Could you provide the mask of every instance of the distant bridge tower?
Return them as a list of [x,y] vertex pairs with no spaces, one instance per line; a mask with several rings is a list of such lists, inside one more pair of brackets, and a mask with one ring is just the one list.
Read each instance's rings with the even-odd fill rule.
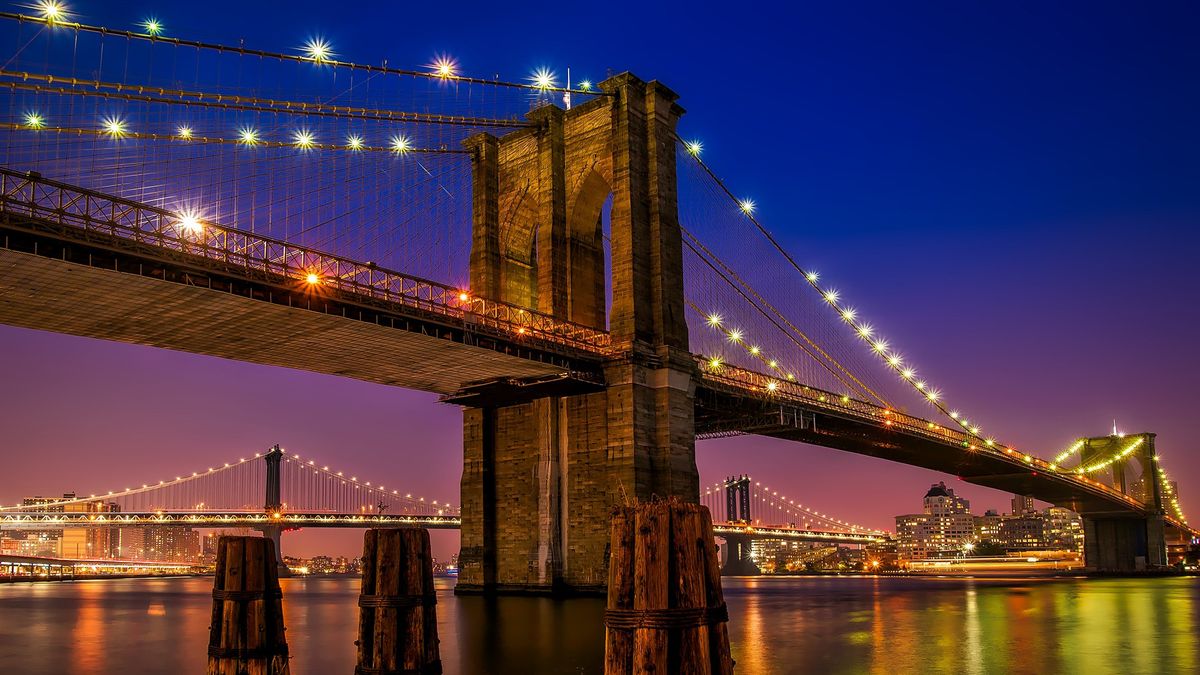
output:
[[282,456],[282,451],[280,445],[274,445],[266,454],[264,458],[266,465],[265,501],[264,508],[266,512],[271,513],[277,512],[282,508],[280,484],[280,472]]
[[[728,575],[758,575],[760,571],[752,557],[752,538],[748,535],[730,533],[723,536],[726,548],[722,573]],[[748,476],[743,475],[727,479],[725,486],[726,492],[726,519],[731,522],[739,521],[746,523],[752,523],[752,516],[750,508],[751,498],[751,482]]]
[[[590,384],[569,380],[550,383],[495,381],[493,396],[464,400],[464,464],[461,499],[463,516],[458,590],[463,592],[601,590],[607,581],[608,514],[614,504],[657,496],[699,501],[699,481],[695,463],[694,405],[696,366],[689,349],[683,290],[683,258],[676,189],[676,125],[683,112],[672,90],[624,73],[599,84],[602,94],[567,111],[548,104],[527,114],[534,126],[499,137],[481,132],[464,143],[473,153],[473,230],[470,274],[472,294],[515,304],[590,327],[609,329],[614,352]],[[611,198],[611,279],[605,279],[604,206]],[[611,313],[606,312],[607,288],[611,288]],[[486,392],[488,382],[472,389]]]
[[750,503],[750,480],[748,476],[743,475],[737,478],[729,478],[726,483],[727,521],[751,522]]
[[[275,445],[264,456],[266,467],[265,496],[264,509],[269,518],[272,514],[279,513],[282,508],[280,482],[280,472],[283,453],[280,445]],[[273,540],[277,557],[277,563],[281,570],[285,569],[281,548],[281,541],[282,527],[278,525],[266,525],[261,528],[264,536]]]

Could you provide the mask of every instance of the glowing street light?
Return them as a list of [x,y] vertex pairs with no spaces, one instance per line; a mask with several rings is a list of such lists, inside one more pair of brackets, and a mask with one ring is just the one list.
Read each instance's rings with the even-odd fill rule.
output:
[[239,143],[245,145],[253,145],[257,144],[259,140],[257,132],[253,127],[242,127],[239,131]]
[[751,199],[747,198],[739,201],[739,209],[744,213],[748,215],[752,215],[755,210],[756,206],[755,202]]
[[163,30],[163,26],[157,19],[150,17],[141,22],[141,26],[147,35],[152,36],[159,36]]
[[126,127],[124,121],[114,115],[103,119],[102,127],[105,133],[115,138],[120,138],[126,133]]
[[457,64],[453,59],[443,56],[436,58],[432,66],[435,76],[445,79],[457,76]]
[[193,131],[191,127],[186,125],[180,125],[177,129],[177,136],[183,139],[191,139],[193,135]]
[[294,143],[298,148],[305,149],[311,149],[315,144],[314,136],[309,130],[300,130],[294,134]]
[[585,91],[591,91],[593,86],[589,80],[584,80],[580,82],[577,85],[580,90]]
[[197,235],[203,232],[203,225],[195,213],[186,211],[179,214],[179,226],[182,231],[188,234]]
[[391,142],[391,149],[398,154],[403,154],[409,152],[412,148],[410,140],[406,137],[402,135],[397,135],[392,137]]
[[31,8],[39,12],[44,19],[51,23],[64,19],[69,15],[66,6],[56,0],[41,0]]
[[26,127],[37,130],[45,128],[45,120],[41,115],[33,112],[25,114],[24,121]]
[[347,147],[352,150],[361,150],[364,145],[363,137],[356,135],[350,135],[347,139]]
[[305,281],[310,285],[316,285],[320,283],[321,279],[319,275],[311,272],[306,275]]
[[554,76],[553,72],[546,68],[540,68],[534,72],[530,79],[533,83],[535,87],[543,91],[555,87]]
[[314,38],[306,42],[302,49],[306,57],[318,63],[322,63],[328,61],[333,55],[330,44],[322,38]]
[[694,140],[686,143],[686,150],[690,155],[698,157],[700,155],[704,145],[699,140]]

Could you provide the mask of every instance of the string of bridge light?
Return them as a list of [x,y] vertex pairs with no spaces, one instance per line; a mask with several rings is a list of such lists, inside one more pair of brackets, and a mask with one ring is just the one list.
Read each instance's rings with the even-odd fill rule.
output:
[[1156,455],[1152,458],[1159,466],[1158,475],[1161,489],[1163,494],[1167,499],[1178,520],[1183,523],[1187,524],[1187,519],[1180,505],[1178,497],[1169,480],[1169,477],[1161,465],[1161,459]]
[[[1055,458],[1052,466],[1061,471],[1083,474],[1093,473],[1106,468],[1130,455],[1144,443],[1144,437],[1139,437],[1121,450],[1105,459],[1085,466],[1081,465],[1073,470],[1064,468],[1059,465],[1087,445],[1087,439],[1079,439]],[[1157,471],[1159,486],[1179,521],[1186,523],[1186,518],[1179,503],[1178,498],[1170,484],[1165,470],[1161,465],[1161,460],[1157,454],[1151,458],[1159,466]],[[1118,437],[1124,437],[1124,434],[1117,434]]]
[[100,499],[116,499],[149,491],[170,487],[197,479],[207,477],[243,464],[249,461],[263,457],[266,453],[257,453],[248,458],[241,458],[235,462],[227,462],[218,467],[210,467],[205,471],[192,472],[191,475],[178,475],[173,480],[169,479],[160,480],[156,483],[143,483],[140,488],[133,488],[127,487],[119,491],[109,491],[105,494],[91,494],[87,497],[78,497],[74,499],[63,499],[36,505],[27,505],[17,504],[11,507],[0,507],[0,511],[10,511],[16,509],[31,509],[44,508],[50,506],[56,507],[67,505],[85,503]]
[[134,102],[217,109],[226,111],[253,112],[359,120],[481,127],[499,127],[522,128],[532,126],[528,121],[405,111],[400,111],[312,102],[274,99],[223,93],[215,93],[66,77],[22,71],[0,70],[0,76],[20,81],[4,81],[0,85],[15,91],[26,91],[38,94],[91,97]]
[[[779,496],[777,492],[759,482],[754,482],[754,486],[769,494],[768,499],[776,498],[780,500],[780,507],[794,515],[793,508],[818,520],[842,526],[856,532],[861,531],[872,534],[885,534],[885,531],[864,527],[834,518],[808,508],[784,496]],[[727,481],[715,483],[705,494],[719,494],[719,490],[725,489],[734,483]],[[761,492],[755,491],[755,497],[763,499]],[[748,475],[747,480],[753,480]]]
[[978,439],[989,447],[1008,447],[980,435],[981,428],[945,405],[941,391],[930,386],[924,379],[918,378],[916,369],[876,331],[874,327],[859,318],[857,310],[842,303],[840,294],[836,289],[823,287],[819,283],[820,275],[815,271],[801,267],[754,215],[757,206],[751,198],[738,198],[700,157],[704,145],[699,140],[684,141],[684,149],[737,207],[740,211],[820,296],[845,324],[851,328],[854,335],[869,347],[869,351],[875,355],[931,405],[949,417],[969,435]]
[[1145,437],[1138,437],[1117,453],[1106,458],[1087,465],[1082,465],[1075,469],[1075,472],[1080,474],[1087,473],[1092,473],[1104,469],[1121,460],[1127,457],[1145,442]]
[[[773,499],[777,498],[781,501],[779,506],[790,514],[797,515],[793,508],[814,519],[841,526],[854,531],[882,534],[882,531],[863,527],[834,518],[808,508],[789,499],[785,496],[780,497],[777,491],[773,491],[759,482],[753,484],[769,494],[765,499],[770,500],[770,506],[775,506]],[[724,489],[731,485],[730,481],[715,484],[713,489],[705,494],[717,494],[717,490]],[[764,499],[761,492],[756,491],[754,496],[758,499]]]
[[471,154],[467,149],[428,148],[416,147],[408,136],[400,134],[391,136],[386,145],[369,145],[363,136],[355,134],[349,135],[342,144],[324,143],[318,141],[314,133],[307,129],[293,131],[289,141],[270,140],[262,136],[255,127],[245,126],[238,129],[236,138],[202,136],[197,134],[191,126],[179,125],[173,134],[132,131],[125,120],[118,116],[110,116],[102,119],[99,128],[65,127],[51,127],[40,113],[32,112],[26,114],[22,123],[0,122],[0,129],[11,131],[23,130],[32,132],[104,137],[114,140],[172,141],[200,145],[228,145],[279,149],[290,148],[305,151],[334,151],[400,154]]
[[339,68],[382,74],[418,77],[444,81],[514,88],[544,92],[554,92],[603,96],[610,94],[596,88],[590,80],[580,81],[574,88],[557,86],[555,73],[547,68],[538,68],[529,76],[526,83],[484,79],[459,74],[457,61],[447,56],[438,56],[424,71],[372,65],[338,60],[331,44],[323,38],[312,38],[296,49],[297,54],[293,54],[217,44],[165,36],[165,24],[154,17],[147,17],[137,24],[138,32],[84,24],[69,20],[74,16],[65,3],[55,0],[41,0],[24,8],[38,12],[37,16],[0,11],[0,18],[42,23],[49,27],[61,27],[79,31],[208,50]]
[[[372,485],[370,481],[360,482],[356,476],[345,477],[344,472],[330,469],[328,465],[319,465],[314,458],[304,462],[300,454],[281,449],[284,461],[293,462],[305,469],[310,469],[329,478],[340,481],[344,484],[385,497],[394,497],[416,503],[424,504],[435,507],[439,507],[438,499],[428,503],[423,496],[413,497],[411,493],[401,495],[398,490],[393,489],[389,492],[383,485]],[[438,515],[445,515],[445,511],[451,511],[455,508],[448,502],[444,502],[438,509]]]
[[[849,389],[855,389],[843,376],[848,377],[862,392],[878,401],[881,405],[890,408],[891,404],[831,356],[812,339],[797,327],[784,315],[747,283],[726,263],[717,256],[694,235],[685,228],[680,228],[685,237],[684,242],[704,263],[772,324],[782,332],[807,355]],[[808,346],[799,342],[779,323],[780,321],[803,339]],[[702,315],[708,318],[699,308],[692,304],[692,308]]]
[[[796,381],[795,374],[784,369],[777,360],[767,358],[761,348],[748,342],[740,329],[732,328],[725,325],[724,319],[720,314],[713,312],[706,314],[693,303],[687,302],[691,309],[704,318],[708,326],[717,330],[726,336],[729,341],[742,347],[746,353],[766,364],[773,371],[780,373],[780,379],[792,382]],[[723,359],[717,354],[708,359],[707,364],[710,370],[717,372],[724,364]],[[768,391],[775,392],[779,383],[769,379],[767,386]]]

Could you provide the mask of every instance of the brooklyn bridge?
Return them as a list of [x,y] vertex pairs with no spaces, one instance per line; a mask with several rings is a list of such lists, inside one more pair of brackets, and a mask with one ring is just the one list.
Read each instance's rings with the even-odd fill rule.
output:
[[[518,82],[467,75],[448,57],[414,69],[346,62],[322,39],[285,52],[168,37],[155,27],[113,30],[45,11],[39,16],[0,13],[5,28],[23,48],[0,69],[7,109],[0,172],[0,323],[295,369],[433,393],[463,410],[461,495],[440,504],[411,496],[420,476],[406,469],[406,485],[371,485],[276,447],[187,477],[113,491],[123,509],[105,515],[23,506],[3,508],[3,522],[102,525],[115,519],[256,527],[275,536],[290,527],[460,527],[460,591],[588,591],[604,586],[609,512],[615,504],[666,497],[701,501],[696,442],[747,433],[848,452],[929,469],[1073,510],[1084,517],[1088,568],[1119,571],[1165,566],[1167,544],[1196,537],[1164,468],[1174,449],[1156,447],[1154,433],[1082,439],[1067,448],[1014,448],[938,388],[819,272],[801,265],[757,216],[756,203],[705,161],[704,143],[685,132],[686,93],[630,73],[567,82],[546,70]],[[723,534],[865,543],[885,535],[780,503],[771,522],[726,512]]]

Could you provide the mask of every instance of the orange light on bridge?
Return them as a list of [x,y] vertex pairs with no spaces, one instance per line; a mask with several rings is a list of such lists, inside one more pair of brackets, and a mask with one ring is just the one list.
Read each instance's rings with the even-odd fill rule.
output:
[[465,302],[469,301],[470,297],[468,293],[464,292],[459,292],[458,298],[460,302]]
[[309,273],[307,274],[305,279],[308,284],[313,285],[320,284],[321,280],[320,276],[315,273]]
[[201,234],[204,229],[202,224],[194,213],[185,212],[180,214],[179,221],[179,228],[185,233],[195,235]]

